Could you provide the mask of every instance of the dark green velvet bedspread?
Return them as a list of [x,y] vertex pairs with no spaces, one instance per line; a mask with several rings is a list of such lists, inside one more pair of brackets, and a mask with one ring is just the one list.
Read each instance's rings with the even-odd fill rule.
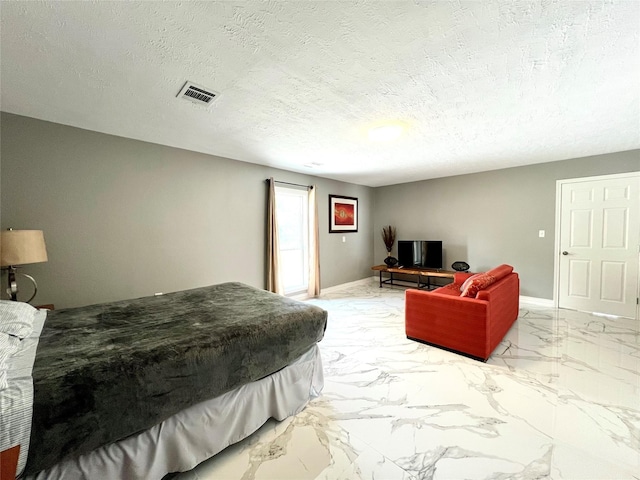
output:
[[322,339],[326,327],[327,313],[320,308],[238,283],[227,283],[157,296],[50,312],[40,339],[33,372],[35,390],[33,424],[26,473],[33,474],[65,458],[82,454],[150,427],[187,407],[268,375],[284,367]]

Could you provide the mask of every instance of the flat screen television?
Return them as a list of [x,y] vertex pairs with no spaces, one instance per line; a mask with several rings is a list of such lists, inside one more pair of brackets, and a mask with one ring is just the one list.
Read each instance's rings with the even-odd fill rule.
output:
[[408,268],[414,267],[421,268],[441,269],[443,261],[442,254],[442,241],[428,241],[422,240],[418,241],[398,240],[398,264],[403,267]]

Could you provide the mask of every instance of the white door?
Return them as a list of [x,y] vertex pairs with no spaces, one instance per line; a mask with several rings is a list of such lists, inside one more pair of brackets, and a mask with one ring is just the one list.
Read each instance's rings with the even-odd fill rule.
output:
[[616,175],[609,178],[576,180],[560,182],[561,193],[559,251],[559,307],[636,318],[639,270],[640,220],[640,174],[635,173],[623,176]]

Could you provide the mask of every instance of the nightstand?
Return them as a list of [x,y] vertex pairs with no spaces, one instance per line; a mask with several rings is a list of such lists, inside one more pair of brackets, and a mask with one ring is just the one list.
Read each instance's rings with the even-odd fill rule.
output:
[[15,479],[17,467],[18,460],[20,451],[20,445],[17,445],[6,450],[0,452],[0,479]]

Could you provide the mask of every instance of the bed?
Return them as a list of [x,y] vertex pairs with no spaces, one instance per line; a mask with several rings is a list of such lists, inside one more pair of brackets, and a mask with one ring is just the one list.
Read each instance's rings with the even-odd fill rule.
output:
[[[28,478],[161,478],[168,473],[187,470],[252,433],[271,417],[281,420],[300,411],[322,388],[322,367],[317,343],[323,338],[328,314],[321,308],[233,282],[163,295],[50,312],[40,335],[33,371],[33,417],[27,451],[22,452],[18,469]],[[35,329],[42,315],[39,311],[34,320]]]

